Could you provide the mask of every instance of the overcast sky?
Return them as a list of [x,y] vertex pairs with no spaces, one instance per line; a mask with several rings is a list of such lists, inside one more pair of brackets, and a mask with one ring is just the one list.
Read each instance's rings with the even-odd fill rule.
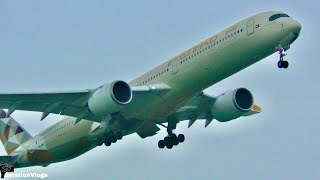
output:
[[[124,1],[0,1],[0,92],[58,91],[94,88],[102,84],[118,79],[129,81],[192,46],[239,21],[260,12],[280,9],[302,23],[301,35],[288,52],[287,58],[290,62],[290,68],[285,70],[277,68],[278,55],[274,54],[206,90],[210,95],[218,95],[227,90],[245,86],[254,94],[255,102],[263,108],[262,114],[225,123],[213,122],[208,128],[204,128],[204,121],[198,121],[189,130],[186,122],[179,124],[176,133],[185,133],[186,142],[170,150],[159,150],[156,143],[165,136],[165,130],[153,137],[143,140],[135,134],[127,137],[108,148],[99,147],[73,160],[51,165],[45,168],[35,167],[15,170],[18,172],[31,172],[48,173],[50,179],[59,179],[63,177],[86,179],[92,178],[101,179],[196,179],[320,179],[320,161],[319,157],[320,145],[320,122],[318,116],[320,85],[319,87],[320,63],[317,55],[319,39],[319,16],[320,3],[316,1],[281,1],[277,0],[261,1],[225,1],[200,0],[196,1],[174,0],[151,1],[147,0]],[[33,136],[63,117],[51,115],[40,123],[40,113],[18,111],[12,114]],[[7,155],[1,145],[1,155]]]

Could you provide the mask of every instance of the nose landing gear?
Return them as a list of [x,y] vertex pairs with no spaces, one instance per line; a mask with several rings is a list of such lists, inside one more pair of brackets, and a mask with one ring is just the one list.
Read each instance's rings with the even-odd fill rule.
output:
[[278,64],[278,68],[283,68],[285,69],[289,67],[289,62],[284,60],[284,56],[288,55],[287,54],[285,54],[285,52],[284,48],[280,48],[282,49],[278,49],[280,57],[280,61],[279,59],[277,66]]

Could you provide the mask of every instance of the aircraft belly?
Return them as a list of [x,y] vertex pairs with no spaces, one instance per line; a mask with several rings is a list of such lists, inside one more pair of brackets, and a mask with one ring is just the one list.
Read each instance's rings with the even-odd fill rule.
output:
[[48,151],[58,160],[66,160],[74,158],[90,150],[95,147],[95,143],[92,143],[94,142],[88,140],[86,137],[81,137],[83,138],[80,138],[70,142],[62,144],[51,149]]
[[74,141],[62,144],[51,149],[45,150],[28,150],[26,153],[27,162],[21,163],[21,165],[26,164],[28,164],[28,166],[45,165],[52,163],[57,162],[68,160],[76,157],[90,150],[96,146],[93,143],[89,141],[85,138],[80,138]]
[[128,119],[137,119],[146,120],[155,119],[162,116],[166,115],[170,109],[165,100],[159,95],[152,95],[148,96],[143,98],[144,99],[139,99],[137,100],[133,99],[132,102],[120,111],[123,116]]
[[28,166],[45,165],[52,163],[57,162],[68,160],[76,157],[90,150],[95,147],[95,143],[89,140],[89,131],[91,127],[92,123],[91,121],[83,120],[76,124],[74,128],[67,129],[63,132],[54,136],[49,139],[45,139],[43,146],[37,147],[37,146],[26,149],[22,156],[20,157],[18,163],[17,161],[17,166],[20,167]]

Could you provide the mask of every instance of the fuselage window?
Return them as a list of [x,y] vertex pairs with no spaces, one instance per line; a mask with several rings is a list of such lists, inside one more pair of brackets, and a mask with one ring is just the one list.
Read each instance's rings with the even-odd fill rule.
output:
[[269,18],[269,21],[273,21],[279,18],[284,17],[291,17],[286,14],[275,14],[273,15]]

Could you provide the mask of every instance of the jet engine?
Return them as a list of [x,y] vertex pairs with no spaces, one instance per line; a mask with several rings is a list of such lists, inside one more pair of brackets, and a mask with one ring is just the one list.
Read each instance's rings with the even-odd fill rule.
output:
[[106,84],[98,88],[89,99],[88,102],[88,106],[91,112],[96,115],[98,116],[102,116],[113,113],[119,111],[121,107],[129,103],[132,99],[132,92],[130,87],[126,82],[122,81],[114,81],[114,82]]
[[250,91],[244,88],[238,88],[238,89],[231,91],[226,92],[217,97],[217,99],[214,103],[211,110],[212,116],[217,120],[221,122],[224,122],[232,120],[237,118],[241,116],[250,111],[254,104],[254,100],[253,96]]

